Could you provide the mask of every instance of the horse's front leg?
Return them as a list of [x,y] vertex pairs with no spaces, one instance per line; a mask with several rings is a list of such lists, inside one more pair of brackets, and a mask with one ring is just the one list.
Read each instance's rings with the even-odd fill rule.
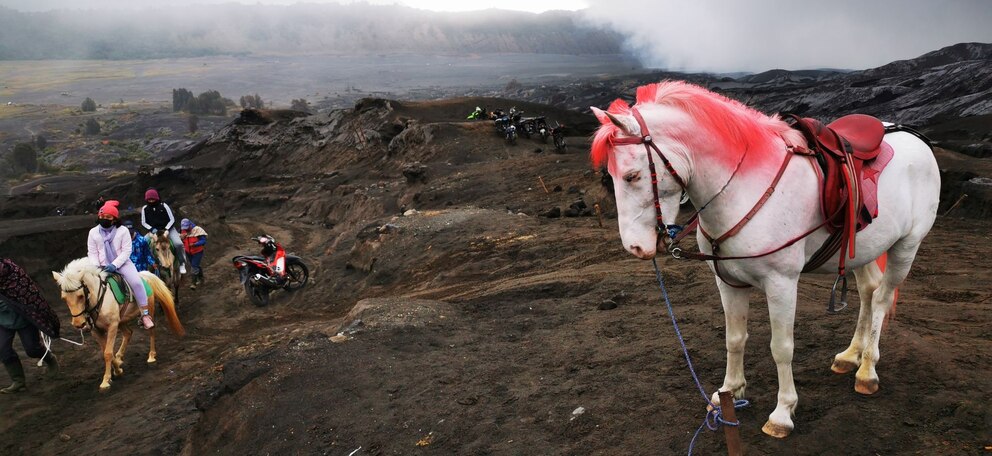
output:
[[779,388],[777,398],[777,406],[762,429],[766,434],[778,438],[784,438],[795,428],[792,419],[798,400],[798,396],[795,388],[792,369],[794,346],[794,325],[796,305],[798,277],[779,277],[767,280],[763,285],[768,303],[771,329],[771,351],[777,367]]
[[[745,346],[748,337],[747,324],[749,305],[749,290],[731,287],[718,278],[717,282],[725,315],[726,329],[727,362],[725,378],[720,391],[731,391],[737,399],[744,397],[746,388],[743,361]],[[719,392],[714,392],[711,400],[714,405],[719,405]]]
[[100,391],[107,391],[110,387],[112,372],[113,351],[116,340],[118,325],[117,321],[113,323],[109,324],[106,333],[106,338],[103,344],[103,355],[105,363],[105,371],[102,382],[100,386]]

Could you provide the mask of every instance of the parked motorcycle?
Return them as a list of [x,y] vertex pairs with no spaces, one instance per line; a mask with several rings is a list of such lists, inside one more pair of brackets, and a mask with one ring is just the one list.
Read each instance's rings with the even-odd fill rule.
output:
[[[309,269],[299,256],[286,254],[282,246],[275,241],[272,236],[260,236],[251,238],[262,246],[262,255],[236,255],[232,260],[234,266],[239,272],[241,282],[251,301],[258,306],[266,306],[269,302],[269,295],[272,291],[280,288],[289,291],[295,291],[303,288],[309,280]],[[285,268],[285,274],[280,274],[279,268]]]

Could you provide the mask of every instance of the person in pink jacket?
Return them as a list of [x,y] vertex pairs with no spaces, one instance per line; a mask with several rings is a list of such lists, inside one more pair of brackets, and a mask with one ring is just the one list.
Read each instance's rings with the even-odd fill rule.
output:
[[117,273],[121,275],[131,288],[135,299],[142,312],[141,322],[145,329],[155,327],[148,310],[147,295],[138,271],[130,259],[132,248],[132,241],[129,231],[121,226],[118,209],[119,201],[109,200],[98,211],[98,225],[91,229],[88,236],[88,257],[94,265],[109,273]]

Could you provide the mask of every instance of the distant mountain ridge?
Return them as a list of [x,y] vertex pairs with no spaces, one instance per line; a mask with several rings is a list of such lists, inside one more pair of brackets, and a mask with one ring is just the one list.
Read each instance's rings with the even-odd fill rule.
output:
[[62,10],[37,13],[26,13],[0,7],[0,60],[73,59],[141,59],[187,57],[223,54],[385,53],[392,52],[429,53],[537,53],[560,54],[622,54],[622,38],[618,33],[586,26],[574,12],[554,11],[538,14],[499,10],[490,10],[465,13],[440,13],[399,6],[356,4],[299,4],[288,6],[226,4],[176,8],[161,7],[144,11],[72,11]]

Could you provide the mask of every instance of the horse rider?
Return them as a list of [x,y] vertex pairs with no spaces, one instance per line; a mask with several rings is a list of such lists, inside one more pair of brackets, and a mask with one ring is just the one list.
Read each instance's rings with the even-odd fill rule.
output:
[[123,227],[127,228],[130,233],[132,241],[132,251],[130,257],[131,261],[139,272],[144,271],[153,271],[156,267],[156,262],[149,242],[147,238],[139,234],[131,220],[125,220],[122,224]]
[[0,393],[16,393],[26,389],[26,379],[24,369],[17,354],[13,348],[14,335],[18,334],[26,354],[33,358],[42,358],[46,367],[46,375],[51,376],[57,374],[59,369],[57,358],[42,345],[40,338],[41,332],[52,338],[59,337],[60,323],[58,317],[41,294],[38,285],[29,276],[25,270],[8,258],[1,258],[0,263],[0,360],[11,378],[12,384],[6,388],[0,389]]
[[186,265],[187,261],[182,247],[183,243],[179,233],[176,229],[176,219],[169,205],[162,201],[157,190],[153,188],[149,188],[145,193],[145,199],[146,205],[141,208],[141,224],[154,235],[161,231],[167,232],[171,243],[173,247],[180,265],[180,274],[187,274]]
[[197,225],[189,219],[185,218],[181,220],[180,226],[185,252],[188,256],[192,267],[193,279],[190,289],[195,289],[197,285],[203,281],[203,275],[201,265],[205,250],[205,245],[207,242],[207,234],[203,228]]
[[118,208],[119,202],[114,200],[108,200],[98,212],[98,225],[91,229],[88,236],[88,257],[95,266],[100,267],[107,273],[117,273],[121,275],[130,288],[142,314],[140,321],[144,329],[150,329],[155,326],[148,310],[148,297],[142,280],[135,266],[131,261],[132,245],[131,236],[127,229],[121,229]]

